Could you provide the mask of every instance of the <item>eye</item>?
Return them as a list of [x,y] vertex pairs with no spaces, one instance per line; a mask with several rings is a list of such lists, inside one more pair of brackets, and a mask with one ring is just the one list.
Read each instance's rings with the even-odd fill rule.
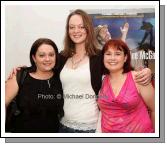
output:
[[106,51],[105,55],[111,55],[111,53],[107,52]]
[[56,54],[52,53],[48,55],[51,57],[54,57],[55,55]]
[[39,54],[39,58],[40,56],[41,58],[45,56],[44,54]]
[[85,29],[85,27],[83,26],[78,27],[81,29]]
[[69,26],[69,29],[74,29],[76,27],[72,26]]
[[121,52],[116,52],[115,55],[119,56],[120,54],[121,56]]

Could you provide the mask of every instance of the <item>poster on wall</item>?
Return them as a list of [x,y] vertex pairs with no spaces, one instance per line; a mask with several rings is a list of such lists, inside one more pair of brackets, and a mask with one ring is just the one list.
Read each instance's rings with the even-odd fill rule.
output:
[[154,86],[155,70],[155,56],[154,58],[155,52],[155,9],[153,8],[134,8],[128,9],[124,8],[126,9],[105,9],[87,10],[87,12],[91,15],[95,29],[95,34],[98,41],[99,47],[101,49],[107,40],[112,39],[121,39],[126,42],[131,52],[132,66],[133,66],[135,70],[139,70],[145,67],[147,67],[151,69],[152,73],[152,82]]
[[[158,45],[159,33],[157,17],[158,13],[158,5],[145,5],[141,6],[135,5],[126,5],[118,8],[112,3],[109,5],[94,5],[94,3],[89,5],[81,5],[79,2],[78,5],[59,5],[54,3],[53,5],[37,5],[25,6],[27,5],[12,6],[8,7],[6,17],[7,15],[6,27],[4,30],[4,34],[6,34],[5,41],[6,46],[4,51],[7,55],[11,52],[12,40],[14,40],[15,44],[20,44],[15,37],[12,36],[13,32],[9,30],[17,30],[18,38],[24,40],[26,48],[30,48],[28,46],[32,41],[38,37],[45,37],[50,38],[57,43],[63,44],[60,52],[64,49],[64,38],[69,37],[70,41],[76,39],[75,45],[70,45],[75,48],[70,49],[77,49],[77,44],[80,38],[84,45],[80,45],[86,47],[86,38],[88,34],[83,19],[77,23],[76,21],[72,23],[70,32],[70,24],[67,22],[69,14],[76,10],[82,10],[86,12],[86,16],[90,16],[92,18],[94,34],[98,44],[98,49],[102,50],[106,42],[111,39],[120,39],[126,43],[130,50],[133,69],[139,72],[139,71],[146,67],[150,69],[152,74],[151,82],[153,86],[156,104],[155,107],[155,131],[142,133],[126,131],[122,129],[106,133],[105,131],[97,132],[97,126],[99,118],[100,111],[98,101],[99,93],[102,87],[103,83],[102,81],[105,75],[97,71],[104,64],[96,63],[91,71],[89,65],[82,65],[87,61],[88,63],[91,59],[85,52],[83,58],[79,59],[79,56],[75,61],[74,52],[68,59],[72,66],[71,70],[64,73],[70,78],[64,81],[60,78],[62,85],[64,104],[63,109],[64,113],[61,119],[58,120],[60,127],[68,130],[62,132],[59,130],[51,132],[39,134],[38,132],[26,132],[19,134],[15,132],[5,132],[5,110],[1,111],[3,116],[2,131],[4,137],[40,137],[45,138],[45,137],[62,139],[61,143],[73,137],[75,142],[79,137],[83,142],[88,141],[84,138],[89,138],[93,142],[95,137],[99,139],[99,140],[105,138],[108,142],[112,142],[112,139],[123,140],[127,138],[133,139],[134,137],[141,141],[141,137],[152,140],[150,138],[156,138],[160,136],[159,125],[159,90],[158,65],[154,65],[160,61],[157,58],[159,49]],[[40,93],[36,95],[39,99],[34,103],[39,103],[47,101],[53,103],[51,99],[55,99],[52,94],[50,95]],[[94,76],[95,88],[98,83],[98,78],[101,82],[97,95],[96,95],[92,83],[92,79]],[[131,112],[129,108],[128,99],[121,105],[125,108]],[[111,122],[115,119],[119,122],[120,120],[124,123],[127,119],[118,118],[118,120],[114,118],[110,118]],[[71,72],[75,72],[80,66],[81,63],[82,68],[87,67],[86,69],[80,69],[80,71],[71,75]],[[44,82],[49,90],[52,84],[48,81]],[[4,106],[3,109],[6,109],[4,104],[5,100],[5,92],[1,101]],[[12,55],[12,60],[18,55],[16,50]],[[26,24],[20,22],[26,22],[28,19],[33,25]],[[148,115],[150,113],[146,105],[145,109]],[[117,92],[117,93],[121,92],[124,84],[122,86]],[[43,106],[36,105],[35,109]],[[128,114],[128,119],[130,113],[128,111],[124,114]],[[22,27],[13,27],[17,24]],[[85,36],[84,41],[82,41],[82,36]],[[104,107],[111,105],[106,103]],[[19,14],[19,20],[13,18],[18,17]],[[32,110],[31,104],[28,107]],[[8,63],[4,63],[8,68]],[[131,96],[127,92],[129,99]],[[122,85],[118,84],[116,88]],[[43,121],[45,125],[48,122]],[[89,130],[91,128],[87,124],[94,128]],[[123,92],[122,99],[125,95]],[[94,123],[90,124],[89,125],[89,121]],[[36,127],[41,124],[37,123]],[[25,29],[28,33],[24,33]],[[99,73],[100,77],[96,77]],[[83,78],[83,82],[79,80]],[[69,85],[69,89],[65,87]],[[26,14],[30,17],[25,17]],[[79,23],[83,21],[83,24]],[[10,22],[10,26],[7,22]],[[34,109],[32,113],[35,113]],[[85,130],[82,133],[81,130]],[[130,126],[128,129],[131,130]]]

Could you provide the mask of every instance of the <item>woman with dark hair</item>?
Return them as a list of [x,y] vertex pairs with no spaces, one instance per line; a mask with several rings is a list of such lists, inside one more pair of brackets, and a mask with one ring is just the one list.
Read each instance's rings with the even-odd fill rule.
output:
[[130,51],[127,45],[123,41],[119,40],[109,40],[104,46],[102,52],[103,60],[106,71],[106,74],[103,80],[102,86],[99,92],[98,104],[100,108],[101,112],[101,117],[99,121],[101,121],[101,127],[102,132],[109,133],[150,133],[154,132],[154,126],[155,116],[154,107],[155,109],[154,91],[153,87],[150,83],[145,86],[135,83],[134,78],[136,72],[132,71]]
[[[102,73],[102,62],[101,51],[97,47],[97,41],[95,37],[93,24],[90,16],[83,10],[77,9],[69,14],[66,24],[66,29],[64,43],[64,49],[59,56],[60,60],[60,64],[58,68],[60,75],[60,79],[62,83],[63,90],[64,96],[64,116],[61,121],[60,132],[67,133],[92,133],[96,130],[99,113],[99,111],[96,100],[99,91],[101,87],[103,71]],[[150,82],[149,78],[150,78],[150,69],[143,69],[138,76],[138,81],[144,84]]]
[[40,133],[44,132],[47,133],[54,132],[58,132],[59,128],[59,120],[63,115],[63,93],[61,84],[58,73],[56,73],[54,69],[58,63],[58,50],[56,44],[52,40],[45,38],[40,38],[34,42],[31,48],[30,53],[30,57],[31,67],[26,68],[27,74],[20,89],[15,75],[12,79],[7,80],[5,87],[5,104],[7,108],[9,105],[19,92],[19,98],[18,95],[16,99],[17,101],[17,105],[20,111],[20,114],[16,116],[14,122],[12,122],[13,126],[12,132],[33,133]]

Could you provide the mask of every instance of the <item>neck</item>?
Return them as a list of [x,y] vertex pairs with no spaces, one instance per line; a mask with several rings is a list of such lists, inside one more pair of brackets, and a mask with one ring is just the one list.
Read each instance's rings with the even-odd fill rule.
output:
[[54,73],[52,72],[54,71],[44,71],[36,70],[38,71],[34,72],[34,76],[39,79],[48,79],[52,77]]
[[81,43],[83,44],[76,44],[75,48],[76,54],[77,55],[82,57],[82,56],[86,54],[85,45],[86,44]]
[[121,73],[124,71],[122,70],[115,72],[110,72],[110,74],[109,74],[111,79],[113,80],[117,80],[123,76],[125,74]]

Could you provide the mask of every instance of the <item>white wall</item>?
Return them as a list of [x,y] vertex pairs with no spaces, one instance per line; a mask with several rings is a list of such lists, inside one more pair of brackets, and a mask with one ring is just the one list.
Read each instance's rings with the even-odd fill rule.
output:
[[[40,37],[46,37],[52,39],[57,45],[60,51],[63,47],[63,42],[65,31],[65,27],[66,19],[70,11],[71,10],[79,8],[92,8],[92,6],[72,6],[66,5],[68,6],[62,5],[28,5],[9,5],[5,7],[5,77],[6,79],[8,75],[12,68],[17,66],[20,65],[30,65],[29,58],[29,53],[31,46],[34,41]],[[95,6],[95,8],[99,8],[101,6]]]
[[29,60],[29,53],[31,46],[34,41],[40,37],[46,37],[52,39],[57,45],[59,49],[62,49],[63,39],[64,35],[65,25],[66,18],[69,13],[69,9],[55,6],[7,6],[5,12],[6,16],[5,17],[5,34],[6,32],[5,41],[5,66],[6,71],[5,75],[7,76],[13,67],[16,66],[24,64],[25,65],[30,65]]
[[71,10],[78,9],[78,8],[82,9],[87,10],[91,13],[92,8],[93,9],[108,9],[117,8],[121,9],[125,7],[123,6],[115,7],[114,5],[108,4],[110,5],[103,4],[103,7],[101,4],[97,5],[96,6],[94,2],[94,5],[9,5],[5,6],[5,77],[6,79],[8,75],[12,68],[17,66],[20,65],[25,65],[29,66],[30,65],[29,60],[29,53],[31,46],[34,41],[40,37],[46,37],[52,39],[57,45],[59,49],[59,52],[63,47],[63,42],[65,31],[65,27],[66,19],[70,11]]

